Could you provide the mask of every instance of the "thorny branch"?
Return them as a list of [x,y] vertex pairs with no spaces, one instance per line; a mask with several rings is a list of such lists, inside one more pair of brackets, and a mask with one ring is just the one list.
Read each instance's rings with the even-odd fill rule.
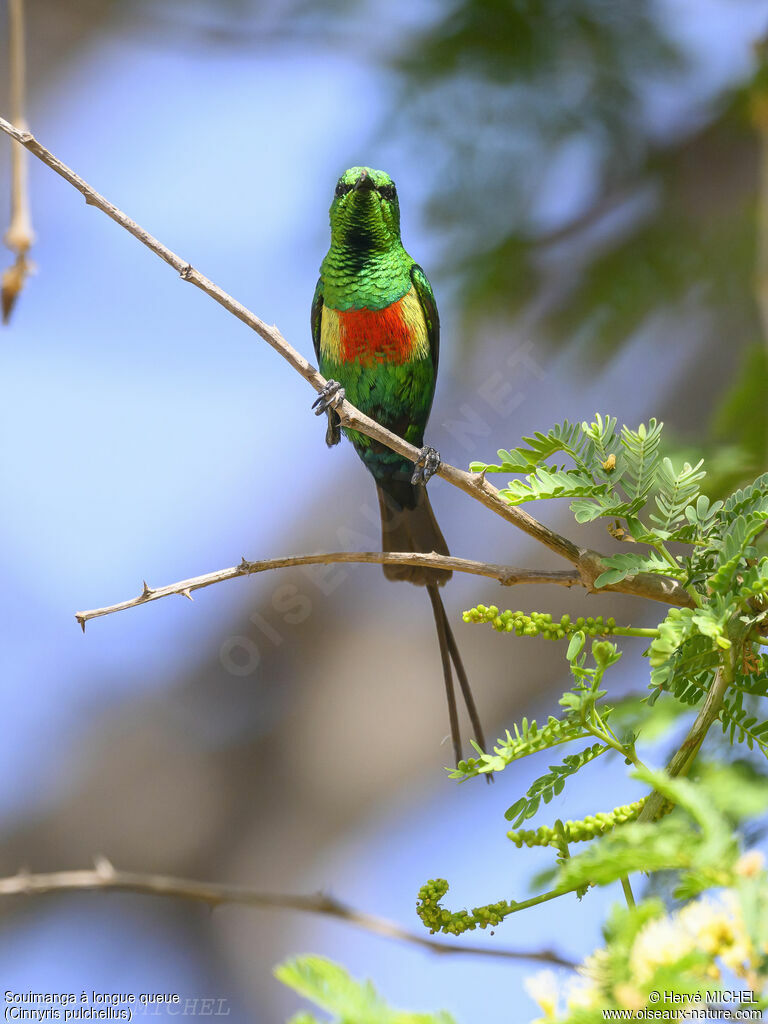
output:
[[[101,195],[37,141],[32,134],[0,118],[0,129],[23,146],[80,192],[88,204],[98,208],[176,270],[183,279],[195,285],[256,332],[320,393],[326,382],[325,378],[295,349],[285,339],[275,325],[270,326],[169,249]],[[438,471],[439,475],[577,567],[583,585],[589,590],[593,589],[594,579],[604,570],[599,553],[582,548],[538,521],[521,509],[508,505],[482,474],[466,472],[442,461]],[[418,449],[365,415],[345,399],[336,406],[342,425],[363,433],[413,462],[418,459]],[[671,604],[689,606],[693,603],[684,588],[675,581],[648,574],[639,574],[616,585],[615,590]]]
[[244,557],[239,565],[195,577],[157,588],[150,587],[145,583],[141,594],[134,598],[109,606],[74,613],[84,632],[87,621],[173,595],[180,595],[191,599],[191,592],[223,581],[276,569],[304,565],[347,563],[393,564],[443,568],[497,579],[501,585],[552,583],[568,587],[582,583],[577,570],[545,570],[517,568],[436,554],[367,552],[338,552],[290,556],[260,561],[247,561]]
[[227,904],[264,908],[287,909],[333,917],[389,939],[406,942],[438,954],[465,954],[508,959],[539,961],[574,969],[575,963],[550,950],[518,951],[458,944],[448,945],[410,931],[387,919],[358,910],[326,894],[303,895],[262,893],[243,886],[212,883],[160,875],[118,871],[104,858],[97,858],[94,869],[38,873],[21,872],[14,876],[0,879],[0,896],[40,895],[44,894],[94,890],[123,891],[193,900],[215,907]]

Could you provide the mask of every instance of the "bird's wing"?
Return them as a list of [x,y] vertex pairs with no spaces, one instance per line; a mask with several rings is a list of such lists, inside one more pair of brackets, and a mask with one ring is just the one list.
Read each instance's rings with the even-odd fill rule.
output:
[[410,275],[412,282],[418,296],[426,322],[428,339],[435,375],[437,374],[439,355],[439,336],[440,332],[439,317],[434,295],[431,285],[422,268],[415,263],[411,268]]
[[320,348],[321,328],[323,304],[323,295],[322,278],[319,277],[312,302],[311,313],[311,330],[315,353],[319,364],[320,358]]

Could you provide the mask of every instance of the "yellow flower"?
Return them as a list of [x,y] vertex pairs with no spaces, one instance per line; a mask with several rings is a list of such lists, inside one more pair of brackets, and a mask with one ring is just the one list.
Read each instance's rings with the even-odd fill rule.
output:
[[744,877],[749,878],[757,876],[763,869],[765,865],[765,859],[763,853],[757,850],[752,850],[745,853],[740,857],[735,866],[736,873]]
[[524,986],[528,994],[540,1007],[544,1014],[544,1019],[553,1020],[557,1017],[558,1001],[558,985],[556,975],[550,970],[546,970],[524,979]]
[[681,924],[690,935],[696,946],[713,957],[718,957],[730,970],[743,975],[752,958],[752,947],[744,925],[741,909],[737,896],[731,889],[722,893],[718,899],[702,898],[687,905],[677,915]]
[[691,936],[675,917],[653,919],[646,923],[636,937],[630,955],[630,967],[634,978],[640,982],[650,979],[658,968],[664,965],[676,963],[680,959],[696,948]]
[[732,946],[736,939],[734,917],[722,903],[713,901],[707,898],[702,898],[685,906],[678,914],[679,923],[690,936],[696,947],[713,956],[719,955],[723,950]]

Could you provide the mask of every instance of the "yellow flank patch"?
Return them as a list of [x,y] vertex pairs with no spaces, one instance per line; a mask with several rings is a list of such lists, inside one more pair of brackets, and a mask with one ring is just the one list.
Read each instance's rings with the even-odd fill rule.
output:
[[413,343],[412,358],[426,358],[429,354],[429,342],[425,317],[420,300],[414,286],[413,286],[400,301],[402,318],[410,334]]
[[324,305],[322,311],[320,337],[320,349],[323,356],[337,362],[341,362],[341,337],[340,312]]
[[358,362],[391,362],[398,363],[429,357],[429,341],[425,317],[415,287],[411,288],[401,299],[381,310],[362,309],[339,311],[323,306],[320,334],[320,350],[324,357],[338,363]]

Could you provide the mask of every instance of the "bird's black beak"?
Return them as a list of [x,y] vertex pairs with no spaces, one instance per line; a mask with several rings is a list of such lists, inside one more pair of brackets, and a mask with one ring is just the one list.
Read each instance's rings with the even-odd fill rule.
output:
[[374,184],[367,171],[363,171],[360,175],[353,187],[353,192],[370,192],[375,188]]

